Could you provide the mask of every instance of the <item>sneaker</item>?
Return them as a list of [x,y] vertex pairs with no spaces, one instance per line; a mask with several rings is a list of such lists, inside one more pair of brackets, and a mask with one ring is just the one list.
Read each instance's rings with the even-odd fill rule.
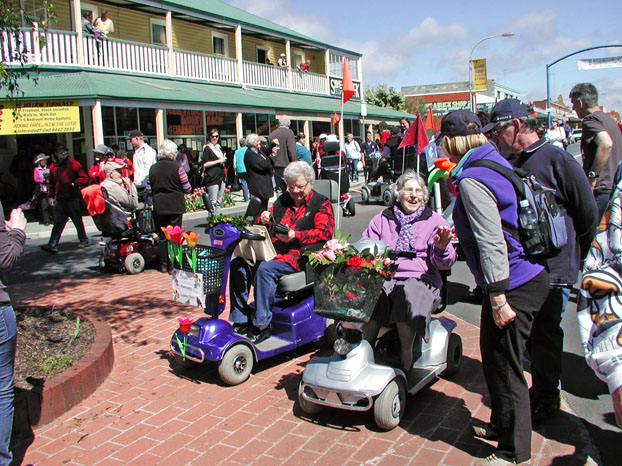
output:
[[79,248],[83,248],[88,247],[90,246],[90,242],[88,240],[86,241],[80,241],[78,245],[76,246]]
[[478,466],[501,466],[519,464],[523,465],[527,465],[528,461],[517,463],[513,461],[502,458],[493,453],[487,457],[479,460],[475,464]]
[[474,437],[481,438],[487,440],[497,440],[498,436],[489,423],[478,425],[471,425]]
[[47,252],[52,253],[57,253],[58,251],[57,247],[53,246],[49,244],[45,244],[41,246],[41,249]]
[[267,325],[263,330],[253,325],[249,331],[248,330],[247,336],[251,342],[255,345],[257,345],[265,340],[270,337],[271,331],[271,325]]

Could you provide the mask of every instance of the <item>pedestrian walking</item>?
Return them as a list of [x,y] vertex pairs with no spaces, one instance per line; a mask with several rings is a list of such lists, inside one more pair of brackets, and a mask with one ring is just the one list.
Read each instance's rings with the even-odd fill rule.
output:
[[220,214],[222,200],[224,196],[225,184],[225,166],[227,159],[219,143],[220,137],[219,132],[216,128],[212,128],[208,134],[209,140],[203,151],[201,160],[203,172],[202,181],[201,185],[205,187],[211,204],[211,210],[214,215]]

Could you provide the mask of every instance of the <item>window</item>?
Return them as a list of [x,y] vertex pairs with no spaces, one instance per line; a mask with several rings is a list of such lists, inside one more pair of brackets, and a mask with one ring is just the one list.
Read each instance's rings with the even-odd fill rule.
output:
[[151,43],[159,45],[166,45],[166,31],[165,20],[162,19],[150,18],[151,32]]
[[263,64],[269,64],[267,63],[268,57],[268,49],[263,47],[257,46],[257,62]]
[[299,67],[305,62],[304,53],[295,51],[294,53],[293,51],[293,64],[292,64],[294,68]]
[[[343,55],[332,52],[329,55],[329,72],[331,76],[342,77],[343,71]],[[358,77],[358,59],[354,59],[350,57],[346,57],[348,62],[348,65],[352,79],[357,81]]]
[[228,35],[212,32],[212,54],[217,55],[228,56]]

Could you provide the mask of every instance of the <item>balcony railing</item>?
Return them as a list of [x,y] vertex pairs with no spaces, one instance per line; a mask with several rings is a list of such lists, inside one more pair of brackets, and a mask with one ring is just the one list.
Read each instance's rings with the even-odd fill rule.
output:
[[[167,47],[121,40],[112,38],[96,39],[91,36],[82,37],[83,63],[79,63],[78,33],[68,31],[41,31],[31,28],[20,28],[15,34],[6,30],[0,31],[0,61],[7,65],[21,65],[19,55],[22,54],[24,64],[34,64],[50,66],[72,66],[131,72],[147,75],[169,75],[208,81],[241,84],[266,88],[289,89],[288,69],[246,61],[242,62],[242,77],[238,75],[237,59],[179,50],[174,50],[170,55]],[[328,95],[328,76],[291,69],[291,90],[304,93]],[[171,54],[173,63],[169,63]]]

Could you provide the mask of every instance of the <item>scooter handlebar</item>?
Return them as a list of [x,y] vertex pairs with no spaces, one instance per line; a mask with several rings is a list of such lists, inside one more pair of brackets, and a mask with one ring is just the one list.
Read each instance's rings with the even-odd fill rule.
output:
[[241,238],[242,239],[258,241],[262,241],[266,238],[260,234],[258,234],[247,232],[241,232],[240,236]]
[[406,251],[395,251],[391,250],[390,252],[389,250],[388,257],[391,259],[396,259],[401,257],[410,258],[417,258],[417,254],[416,252]]

